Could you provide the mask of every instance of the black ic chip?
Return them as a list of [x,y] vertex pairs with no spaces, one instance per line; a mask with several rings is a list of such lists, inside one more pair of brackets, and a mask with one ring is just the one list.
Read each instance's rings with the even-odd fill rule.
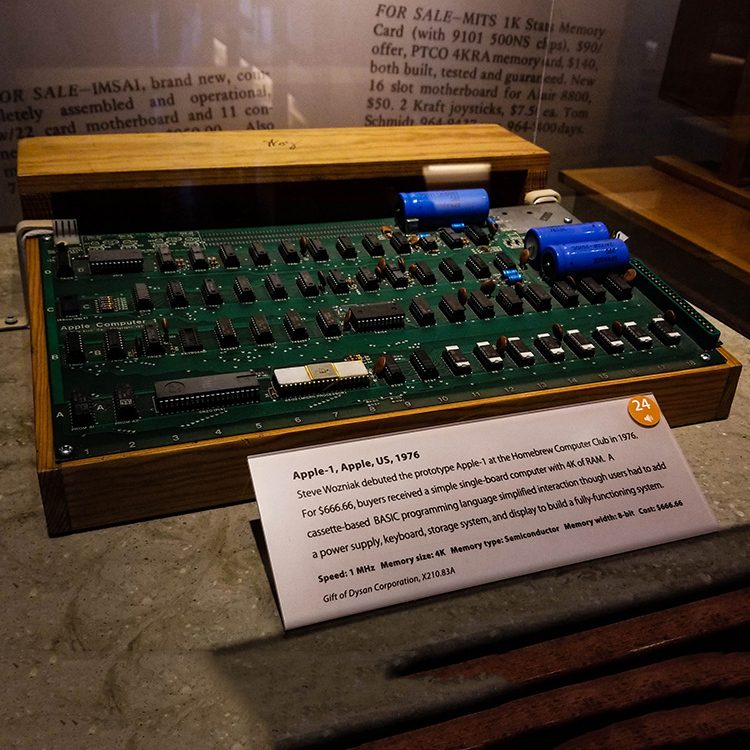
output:
[[273,344],[275,339],[268,323],[264,315],[260,314],[256,314],[250,318],[250,322],[249,323],[251,332],[257,344]]
[[455,323],[465,321],[465,308],[458,300],[456,296],[450,293],[446,293],[441,298],[438,306],[449,321]]
[[325,337],[333,337],[341,335],[341,327],[338,320],[330,308],[320,308],[316,316],[316,321]]
[[448,280],[452,282],[463,280],[464,277],[462,269],[458,265],[453,258],[444,258],[439,265],[439,269]]
[[251,242],[248,248],[250,257],[253,263],[256,267],[261,266],[266,266],[270,265],[270,258],[267,251],[261,242]]
[[410,355],[410,362],[421,379],[426,381],[438,379],[439,373],[437,368],[426,351],[422,347],[418,347]]
[[475,277],[479,279],[490,277],[490,269],[482,257],[478,255],[471,255],[466,262],[466,266]]
[[225,243],[220,246],[219,251],[220,258],[225,268],[230,269],[235,269],[240,267],[240,260],[233,246],[229,243]]
[[434,311],[425,298],[421,297],[415,297],[410,304],[409,310],[420,327],[435,325],[436,321]]
[[292,341],[308,340],[309,335],[304,323],[299,313],[295,309],[291,309],[286,312],[283,321],[286,329]]
[[352,306],[349,310],[352,328],[357,332],[372,331],[382,331],[397,328],[403,328],[405,324],[405,314],[398,302],[393,301],[364,305]]
[[375,234],[368,234],[363,237],[362,242],[364,248],[372,257],[379,257],[384,255],[383,247]]
[[143,254],[138,248],[123,247],[114,249],[98,250],[90,250],[89,255],[89,267],[92,275],[111,274],[136,273],[143,271]]
[[492,300],[485,295],[481,290],[474,290],[469,297],[468,304],[480,319],[486,319],[493,318],[495,314],[494,304]]
[[192,326],[179,329],[179,339],[183,352],[188,353],[195,353],[203,351],[204,349],[198,329]]

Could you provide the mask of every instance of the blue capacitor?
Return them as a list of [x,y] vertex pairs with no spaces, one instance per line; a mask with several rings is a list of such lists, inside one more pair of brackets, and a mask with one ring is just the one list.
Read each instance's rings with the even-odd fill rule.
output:
[[501,272],[501,276],[504,281],[508,283],[514,283],[522,280],[522,273],[515,269],[510,270],[505,270]]
[[579,276],[594,274],[606,274],[627,266],[629,262],[629,251],[625,242],[619,239],[608,239],[597,241],[581,243],[552,245],[544,248],[541,252],[541,273],[550,280],[568,275]]
[[465,189],[407,193],[399,193],[395,216],[397,224],[405,231],[414,232],[448,226],[458,223],[483,225],[489,216],[489,196],[484,189]]
[[529,261],[535,267],[539,266],[541,251],[550,246],[555,245],[581,243],[609,239],[610,235],[608,228],[601,222],[590,222],[588,223],[570,224],[531,228],[525,236],[525,246],[529,251]]

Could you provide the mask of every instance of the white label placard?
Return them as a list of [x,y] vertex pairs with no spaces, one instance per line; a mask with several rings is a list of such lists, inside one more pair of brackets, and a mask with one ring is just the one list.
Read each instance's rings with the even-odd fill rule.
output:
[[718,526],[664,418],[660,420],[654,396],[639,396],[249,457],[249,463],[285,627],[292,628],[420,598],[715,531]]

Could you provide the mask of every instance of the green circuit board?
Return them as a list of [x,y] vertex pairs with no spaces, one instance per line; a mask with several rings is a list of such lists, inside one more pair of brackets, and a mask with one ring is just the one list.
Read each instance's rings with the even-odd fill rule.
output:
[[[450,234],[400,235],[392,220],[265,228],[108,235],[58,235],[40,243],[56,460],[71,460],[487,398],[721,364],[717,329],[634,258],[635,280],[625,286],[605,277],[569,278],[562,292],[521,259],[524,234],[532,226],[572,221],[561,207],[492,209],[485,236],[473,241],[460,226]],[[653,323],[666,315],[669,324]]]

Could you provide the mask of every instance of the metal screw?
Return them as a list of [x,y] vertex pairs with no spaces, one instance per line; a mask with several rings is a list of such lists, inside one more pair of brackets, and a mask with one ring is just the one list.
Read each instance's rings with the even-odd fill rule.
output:
[[74,448],[70,445],[65,445],[59,446],[58,451],[58,455],[63,458],[69,457],[74,453]]
[[16,316],[12,315],[8,315],[5,319],[5,324],[8,325],[14,325],[18,323],[18,319]]
[[564,216],[564,222],[565,224],[569,224],[573,221],[571,217],[570,216],[566,216],[565,218]]

